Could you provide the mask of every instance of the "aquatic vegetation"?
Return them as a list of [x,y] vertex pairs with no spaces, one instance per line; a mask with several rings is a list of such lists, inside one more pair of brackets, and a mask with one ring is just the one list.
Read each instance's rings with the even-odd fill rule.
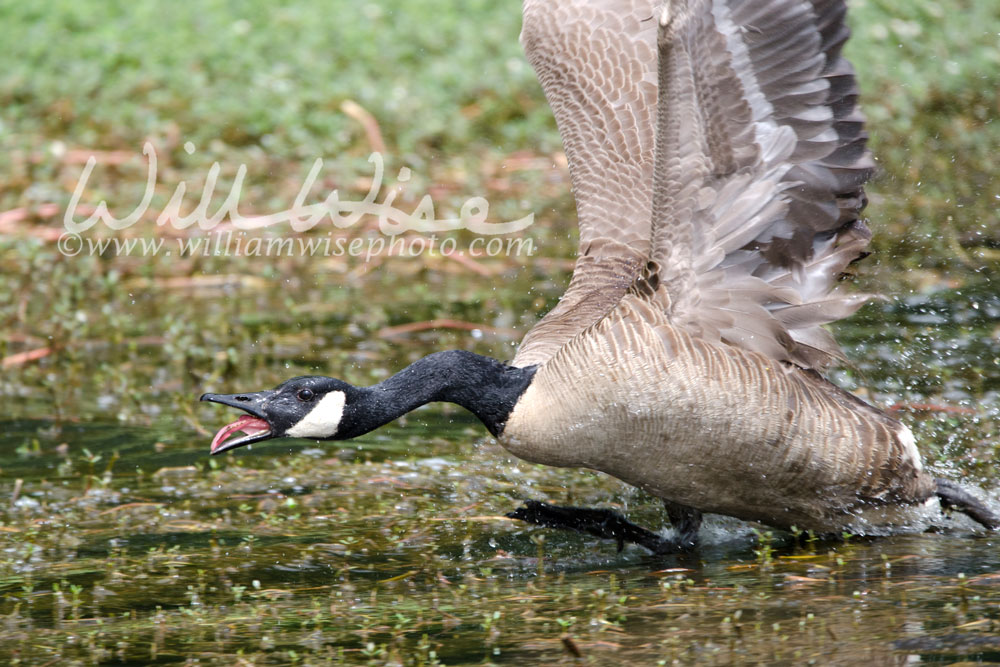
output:
[[[841,655],[844,664],[874,654],[884,661],[909,653],[987,656],[997,620],[1000,561],[992,540],[940,535],[903,536],[873,541],[817,542],[767,536],[755,550],[750,533],[724,521],[711,525],[707,547],[697,555],[654,560],[635,546],[618,555],[613,548],[574,534],[549,532],[536,542],[533,531],[504,519],[501,514],[529,492],[584,502],[609,502],[644,516],[656,514],[656,506],[610,480],[514,463],[498,473],[499,448],[489,445],[470,454],[464,426],[430,416],[426,428],[440,436],[435,444],[401,427],[382,443],[364,442],[359,451],[307,449],[279,456],[250,453],[213,469],[204,458],[195,465],[170,465],[190,460],[200,441],[150,456],[154,472],[136,471],[134,465],[156,437],[138,428],[124,434],[140,442],[109,469],[103,486],[80,493],[88,462],[75,460],[75,474],[44,478],[45,470],[25,479],[20,496],[0,511],[0,616],[4,621],[4,660],[173,661],[194,655],[222,664],[237,652],[250,662],[459,663],[580,655],[589,660],[609,664],[625,655],[640,661],[828,660]],[[123,429],[96,424],[78,427],[82,439],[114,439]],[[932,636],[964,636],[965,646],[904,643]],[[18,422],[13,435],[26,436],[49,426],[40,422]]]

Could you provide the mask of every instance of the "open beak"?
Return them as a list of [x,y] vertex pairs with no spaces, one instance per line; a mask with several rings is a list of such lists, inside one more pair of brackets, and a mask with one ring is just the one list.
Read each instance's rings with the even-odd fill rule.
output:
[[[261,392],[229,395],[205,393],[200,397],[201,401],[213,402],[237,408],[248,413],[220,429],[212,440],[210,453],[214,455],[273,437],[272,428],[264,416],[263,407],[266,402],[275,392],[271,390]],[[244,436],[226,440],[232,433],[243,432]]]

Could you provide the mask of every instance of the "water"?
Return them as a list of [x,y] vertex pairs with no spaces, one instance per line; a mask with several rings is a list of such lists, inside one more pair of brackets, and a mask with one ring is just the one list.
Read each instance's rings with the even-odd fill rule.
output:
[[[807,542],[723,518],[711,519],[699,553],[653,559],[636,546],[617,554],[614,546],[584,536],[524,526],[502,517],[526,498],[623,509],[637,522],[657,528],[666,521],[654,500],[594,473],[543,468],[513,461],[460,409],[424,408],[400,423],[349,443],[274,442],[215,459],[206,456],[209,439],[191,426],[218,427],[230,413],[200,405],[192,423],[169,414],[157,419],[114,419],[114,411],[88,407],[86,420],[55,416],[46,401],[21,401],[18,419],[3,421],[0,460],[0,661],[33,663],[176,663],[230,664],[237,653],[255,664],[313,663],[434,664],[573,662],[577,653],[589,664],[654,663],[896,664],[1000,660],[1000,538],[983,534],[966,520],[943,521],[939,533]],[[857,365],[834,375],[846,387],[866,386],[880,405],[898,404],[900,415],[915,428],[925,458],[943,475],[965,479],[996,493],[996,442],[1000,301],[985,289],[912,298],[870,309],[838,332]],[[367,364],[396,366],[376,347]]]

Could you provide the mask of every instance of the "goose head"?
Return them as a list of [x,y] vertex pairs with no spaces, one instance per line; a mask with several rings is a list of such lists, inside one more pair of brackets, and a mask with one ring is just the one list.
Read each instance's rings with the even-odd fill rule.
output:
[[[199,400],[222,404],[242,410],[246,413],[220,429],[213,439],[210,450],[213,455],[250,444],[283,437],[323,440],[347,439],[359,434],[352,426],[352,405],[358,401],[360,389],[335,378],[315,376],[294,377],[273,389],[253,393],[223,394],[205,393]],[[238,432],[244,432],[244,436],[233,438],[229,437]]]
[[[449,350],[435,353],[422,358],[394,375],[371,387],[358,387],[334,378],[317,376],[295,377],[270,390],[237,394],[203,394],[200,400],[218,403],[242,410],[246,414],[219,430],[212,441],[211,453],[216,454],[246,445],[271,439],[286,437],[320,440],[347,440],[369,432],[425,404],[436,401],[452,402],[469,410],[496,436],[501,433],[514,406],[533,378],[536,367],[512,367],[493,359],[462,350]],[[234,438],[229,437],[240,430],[246,435]]]

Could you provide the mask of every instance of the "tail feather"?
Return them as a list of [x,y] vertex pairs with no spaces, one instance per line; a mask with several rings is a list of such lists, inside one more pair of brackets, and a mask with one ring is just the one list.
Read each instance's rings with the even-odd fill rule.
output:
[[956,483],[942,478],[936,478],[937,489],[936,493],[943,507],[955,509],[962,512],[988,529],[995,530],[1000,528],[1000,516],[987,507],[983,501],[971,494]]

